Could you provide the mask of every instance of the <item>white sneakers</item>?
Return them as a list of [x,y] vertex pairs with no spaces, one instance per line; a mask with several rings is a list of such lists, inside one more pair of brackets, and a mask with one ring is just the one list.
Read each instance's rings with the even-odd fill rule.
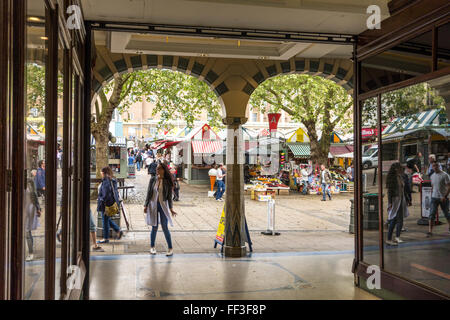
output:
[[25,260],[28,261],[32,261],[34,259],[34,255],[33,254],[29,254],[29,256],[28,254]]
[[390,240],[386,240],[386,244],[393,246],[397,246],[399,244],[397,242]]
[[396,242],[399,243],[403,243],[404,241],[399,238],[400,237],[395,237]]
[[[150,253],[150,254],[155,255],[157,254],[156,248],[152,247],[151,246]],[[173,254],[173,249],[168,249],[167,254],[166,252],[166,256],[172,256]]]

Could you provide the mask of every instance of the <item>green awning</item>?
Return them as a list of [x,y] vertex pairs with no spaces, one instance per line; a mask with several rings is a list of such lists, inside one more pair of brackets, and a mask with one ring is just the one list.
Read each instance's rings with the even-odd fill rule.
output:
[[297,143],[287,143],[287,145],[294,155],[295,157],[302,158],[310,158],[311,153],[310,150],[310,146],[309,144]]

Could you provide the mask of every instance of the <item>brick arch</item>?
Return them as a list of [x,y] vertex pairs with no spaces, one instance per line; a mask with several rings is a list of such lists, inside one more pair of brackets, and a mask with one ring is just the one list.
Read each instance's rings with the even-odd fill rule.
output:
[[97,55],[92,86],[94,93],[98,93],[100,89],[114,78],[114,76],[139,70],[154,69],[162,69],[180,72],[193,76],[206,83],[220,100],[221,95],[229,91],[224,81],[214,84],[219,77],[219,75],[202,61],[197,61],[196,57],[182,57],[166,55],[158,55],[146,54],[142,55],[136,54],[105,54],[106,50],[102,49]]
[[244,90],[247,94],[251,95],[258,85],[271,78],[280,75],[287,74],[306,74],[319,76],[332,81],[346,89],[349,94],[353,94],[353,64],[351,60],[347,59],[292,59],[288,61],[281,61],[279,62],[269,61],[265,63],[259,63],[257,72],[252,75],[253,84],[248,82]]

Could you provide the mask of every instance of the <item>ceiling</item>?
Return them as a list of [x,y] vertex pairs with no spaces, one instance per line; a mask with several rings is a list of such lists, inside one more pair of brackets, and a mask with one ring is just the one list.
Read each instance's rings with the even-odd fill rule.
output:
[[[387,0],[82,0],[83,10],[86,20],[99,21],[158,24],[192,26],[267,30],[305,32],[313,32],[355,35],[367,29],[366,22],[368,15],[366,11],[369,5],[376,4],[380,6],[383,19],[388,17]],[[294,57],[309,58],[350,58],[352,54],[352,46],[337,44],[298,42],[225,39],[205,37],[126,33],[122,32],[95,32],[96,44],[105,45],[114,53],[131,53],[232,58],[287,60]]]

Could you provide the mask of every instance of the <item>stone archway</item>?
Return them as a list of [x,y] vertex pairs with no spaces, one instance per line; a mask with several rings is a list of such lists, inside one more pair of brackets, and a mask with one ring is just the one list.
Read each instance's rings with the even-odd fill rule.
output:
[[150,68],[169,69],[194,76],[205,82],[217,96],[222,106],[223,121],[228,130],[227,140],[227,177],[225,239],[224,250],[225,256],[234,257],[244,256],[246,252],[245,213],[243,190],[244,183],[243,170],[243,164],[238,163],[239,137],[242,133],[242,125],[247,122],[246,113],[247,106],[251,95],[258,86],[267,79],[281,74],[302,73],[313,75],[318,75],[331,80],[342,86],[351,94],[353,90],[353,62],[348,59],[321,59],[293,58],[287,61],[264,60],[198,57],[189,57],[165,55],[112,53],[106,46],[97,46],[95,63],[93,73],[94,77],[92,87],[96,93],[113,78],[119,74]]

